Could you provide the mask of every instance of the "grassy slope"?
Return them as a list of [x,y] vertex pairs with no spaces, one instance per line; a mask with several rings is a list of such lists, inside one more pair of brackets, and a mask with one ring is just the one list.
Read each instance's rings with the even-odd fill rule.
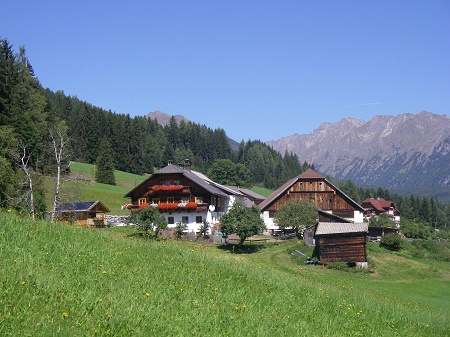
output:
[[0,217],[0,316],[0,336],[100,335],[177,336],[230,336],[235,335],[284,336],[444,336],[449,334],[450,303],[448,263],[440,263],[430,260],[410,260],[371,247],[370,256],[376,263],[376,273],[372,275],[331,270],[320,267],[297,265],[287,253],[298,247],[297,243],[275,244],[251,254],[234,254],[215,246],[207,246],[192,242],[170,241],[146,241],[125,235],[128,229],[84,229],[41,222],[32,223],[28,220],[3,213]]
[[[109,208],[112,214],[129,214],[129,211],[121,211],[120,208],[123,204],[130,202],[129,198],[123,198],[124,195],[141,182],[146,179],[146,177],[119,171],[115,171],[116,186],[101,184],[94,182],[94,166],[89,164],[80,163],[76,162],[71,162],[71,175],[82,175],[87,181],[83,182],[79,181],[73,181],[67,182],[62,185],[63,195],[63,201],[91,201],[100,200]],[[51,205],[51,200],[53,189],[53,179],[47,177],[46,182],[49,192],[47,195],[47,205]]]

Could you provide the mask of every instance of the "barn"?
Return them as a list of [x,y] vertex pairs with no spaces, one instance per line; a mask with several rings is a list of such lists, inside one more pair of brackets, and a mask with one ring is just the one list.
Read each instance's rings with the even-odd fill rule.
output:
[[309,169],[288,181],[259,204],[266,227],[269,232],[275,233],[281,230],[274,221],[275,214],[283,205],[290,200],[297,200],[304,199],[313,201],[316,203],[319,213],[319,222],[363,222],[363,216],[364,208],[340,190],[326,178],[312,169]]
[[334,262],[367,263],[366,244],[366,237],[368,230],[368,223],[341,223],[319,222],[315,233],[316,243],[319,247],[320,261],[325,264]]

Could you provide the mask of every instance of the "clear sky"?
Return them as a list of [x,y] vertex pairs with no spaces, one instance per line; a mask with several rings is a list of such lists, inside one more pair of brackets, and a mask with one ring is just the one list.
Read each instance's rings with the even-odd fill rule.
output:
[[353,117],[367,121],[374,115],[396,115],[407,112],[416,114],[423,110],[443,115],[450,115],[450,0],[352,1],[251,0],[201,1],[192,0],[130,1],[27,1],[4,1],[0,7],[0,37],[8,39],[16,51],[23,44],[42,86],[61,91],[108,110],[133,116],[159,110],[171,115],[181,114],[192,121],[213,128],[223,127],[228,136],[236,140],[273,140],[296,133],[308,134],[325,122],[334,122],[346,117]]

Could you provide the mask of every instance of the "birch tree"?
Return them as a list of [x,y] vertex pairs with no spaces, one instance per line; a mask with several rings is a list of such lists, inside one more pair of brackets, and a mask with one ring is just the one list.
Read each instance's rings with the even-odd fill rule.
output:
[[66,154],[68,144],[67,127],[64,121],[56,121],[53,125],[49,125],[48,129],[49,131],[55,163],[55,186],[53,198],[53,204],[51,212],[51,222],[55,221],[56,210],[58,206],[60,198],[62,179],[62,172],[70,166],[70,162],[68,162],[68,158]]

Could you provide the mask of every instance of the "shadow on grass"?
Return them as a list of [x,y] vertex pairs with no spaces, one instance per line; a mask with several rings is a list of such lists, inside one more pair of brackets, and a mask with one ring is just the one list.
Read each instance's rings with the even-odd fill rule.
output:
[[233,254],[250,254],[255,253],[267,247],[266,246],[265,244],[245,244],[240,246],[237,244],[228,244],[226,245],[220,245],[216,247],[220,250],[229,252]]

